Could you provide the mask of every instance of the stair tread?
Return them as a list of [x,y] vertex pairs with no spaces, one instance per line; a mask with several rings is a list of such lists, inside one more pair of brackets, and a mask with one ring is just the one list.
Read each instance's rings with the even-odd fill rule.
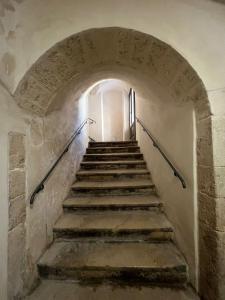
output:
[[125,146],[125,145],[123,146],[118,146],[112,147],[108,146],[96,147],[89,147],[86,149],[97,150],[111,149],[115,150],[122,149],[128,149],[126,148],[131,149],[140,149],[140,147],[135,145],[131,146],[133,145],[129,145]]
[[146,169],[120,169],[98,170],[93,169],[91,170],[79,170],[77,173],[77,175],[91,175],[96,174],[101,175],[116,174],[114,175],[127,174],[150,174],[148,170]]
[[109,156],[140,156],[144,155],[142,153],[134,152],[119,152],[117,153],[87,153],[83,156],[93,157],[98,156],[96,157]]
[[130,179],[130,180],[110,181],[79,181],[75,182],[72,186],[73,189],[79,188],[88,189],[104,189],[123,188],[129,188],[150,187],[154,186],[154,185],[151,180],[146,180]]
[[172,226],[166,217],[162,212],[151,212],[147,211],[131,213],[132,212],[117,212],[107,211],[109,212],[92,213],[64,213],[57,222],[54,227],[55,232],[56,231],[72,230],[76,231],[97,230],[105,231],[110,230],[115,232],[123,230],[130,231],[146,230],[151,231],[156,231],[160,230],[166,232],[173,232]]
[[88,143],[92,145],[97,144],[101,144],[99,145],[104,144],[119,144],[117,143],[122,144],[136,144],[137,142],[136,140],[132,141],[134,140],[130,141],[129,140],[127,141],[105,141],[97,142],[99,141],[94,142],[90,142]]
[[128,205],[126,206],[140,205],[159,206],[161,203],[157,197],[153,195],[151,196],[133,195],[131,196],[115,196],[85,197],[79,197],[69,198],[64,201],[64,206],[68,207],[77,206],[85,207],[86,206],[97,206],[95,205],[104,206],[114,205],[117,206],[121,206]]
[[172,269],[180,270],[182,272],[186,272],[186,263],[177,249],[171,242],[163,243],[140,243],[136,242],[126,243],[91,243],[85,242],[79,243],[72,241],[68,242],[54,242],[51,246],[44,254],[41,258],[38,265],[41,266],[46,266],[54,268],[75,269],[106,269],[110,271],[110,269],[138,269],[155,271],[165,269],[165,270]]
[[114,299],[119,300],[125,300],[123,299],[135,300],[199,300],[199,298],[191,288],[187,286],[187,289],[178,289],[162,287],[142,286],[139,285],[129,286],[129,288],[124,288],[124,286],[116,285],[111,285],[107,283],[95,285],[83,285],[76,282],[71,281],[53,280],[43,280],[37,288],[31,295],[27,296],[26,300],[44,300],[42,299],[51,300],[65,300],[63,299],[72,300],[101,300],[99,299],[112,300]]
[[121,160],[117,160],[113,161],[83,161],[82,160],[81,165],[84,164],[90,165],[93,164],[111,164],[115,165],[120,164],[145,164],[145,161],[143,160],[125,160],[127,161]]

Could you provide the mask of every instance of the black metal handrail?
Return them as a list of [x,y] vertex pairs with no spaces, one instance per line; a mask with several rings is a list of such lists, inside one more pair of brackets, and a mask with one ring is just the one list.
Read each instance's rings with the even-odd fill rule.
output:
[[81,124],[75,131],[71,137],[66,144],[66,145],[58,158],[52,166],[46,175],[38,185],[35,189],[30,198],[30,203],[31,205],[34,203],[36,195],[45,188],[45,183],[51,174],[62,158],[68,151],[71,145],[75,139],[81,132],[84,126],[89,122],[90,122],[89,124],[97,123],[93,120],[94,119],[88,118],[81,123]]
[[152,141],[153,142],[153,146],[156,147],[168,164],[172,169],[174,173],[174,177],[175,175],[181,182],[182,186],[185,190],[186,187],[186,184],[183,178],[171,162],[166,155],[162,150],[153,137],[149,131],[140,120],[140,119],[136,117],[137,122],[140,124],[143,129],[144,133],[145,131],[146,133]]
[[92,142],[96,142],[96,140],[95,140],[89,136],[88,137],[91,143]]

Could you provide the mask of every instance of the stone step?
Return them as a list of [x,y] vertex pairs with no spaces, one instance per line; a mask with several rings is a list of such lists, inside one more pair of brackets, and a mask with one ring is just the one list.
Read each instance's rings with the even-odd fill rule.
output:
[[128,152],[136,153],[134,152],[140,153],[140,147],[136,146],[129,146],[125,147],[95,147],[87,148],[86,153],[87,151],[87,154],[104,153],[130,153]]
[[154,211],[161,210],[162,204],[157,196],[149,196],[135,195],[131,196],[120,196],[86,197],[74,197],[66,199],[63,204],[64,211],[86,211],[91,210],[91,211],[95,210],[99,211],[106,210],[149,210]]
[[146,195],[155,194],[155,185],[149,180],[142,180],[138,179],[136,180],[129,180],[111,181],[113,182],[107,181],[102,182],[98,181],[79,181],[75,182],[72,186],[72,190],[76,195],[83,194],[96,196],[99,195],[121,195],[144,194]]
[[64,213],[59,219],[55,225],[53,230],[55,238],[73,239],[80,238],[94,238],[106,240],[137,241],[149,241],[156,240],[160,241],[171,240],[173,236],[173,230],[171,225],[163,213],[159,211],[110,211],[98,212],[88,211],[90,212],[76,213]]
[[140,160],[124,161],[119,160],[117,161],[89,161],[81,162],[81,169],[132,169],[130,168],[134,169],[141,168],[141,169],[146,168],[146,164],[144,160]]
[[196,293],[195,293],[191,287],[183,288],[181,289],[164,287],[148,286],[133,285],[128,287],[120,284],[118,285],[105,283],[101,284],[93,285],[85,285],[73,281],[51,280],[42,280],[40,284],[34,292],[30,295],[25,298],[25,300],[123,300],[127,299],[132,300],[200,300]]
[[126,160],[130,161],[131,160],[139,160],[143,159],[143,154],[139,153],[107,153],[103,154],[85,154],[83,157],[83,161],[111,161]]
[[68,279],[79,280],[83,283],[99,283],[107,281],[110,282],[123,282],[136,284],[139,283],[147,284],[180,286],[186,284],[187,280],[187,265],[175,246],[171,242],[161,243],[149,243],[143,242],[131,243],[97,243],[83,242],[81,243],[72,241],[68,242],[54,242],[48,250],[47,250],[38,263],[38,267],[40,275],[45,278],[58,279]]
[[127,179],[131,178],[142,179],[150,179],[150,174],[148,170],[146,169],[126,169],[106,170],[97,170],[93,169],[95,170],[79,170],[76,175],[76,179],[80,181],[87,180],[99,181],[110,180]]
[[137,141],[117,141],[111,142],[113,141],[109,142],[111,141],[107,142],[89,142],[89,148],[92,147],[96,148],[97,147],[123,147],[132,146],[136,146],[138,145]]

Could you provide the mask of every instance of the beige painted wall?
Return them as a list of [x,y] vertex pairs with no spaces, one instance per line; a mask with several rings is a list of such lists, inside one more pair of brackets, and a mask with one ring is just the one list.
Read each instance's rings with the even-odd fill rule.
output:
[[[26,283],[25,290],[30,288],[36,279],[36,262],[48,244],[52,239],[52,227],[62,211],[62,202],[66,196],[73,180],[77,169],[88,142],[88,125],[75,142],[63,160],[48,181],[46,185],[45,190],[38,195],[33,208],[29,207],[29,198],[31,193],[46,173],[61,151],[64,145],[72,133],[87,116],[87,107],[85,98],[78,99],[74,98],[74,94],[72,89],[66,92],[61,92],[58,96],[58,103],[62,98],[66,100],[63,106],[43,118],[39,118],[23,113],[16,105],[13,99],[4,88],[0,84],[0,99],[1,103],[0,118],[0,142],[1,146],[0,157],[1,162],[0,191],[0,204],[1,202],[0,217],[1,222],[0,231],[0,299],[7,300],[7,275],[8,271],[17,277],[10,276],[14,283],[18,281],[18,273],[23,279],[25,275]],[[9,161],[8,154],[8,133],[12,131],[24,133],[26,141],[26,202],[27,206],[26,213],[26,249],[25,253],[26,269],[22,270],[17,270],[18,266],[12,266],[13,269],[7,271],[8,249],[7,251],[8,229],[8,165]],[[24,291],[18,289],[12,284],[14,287],[10,294],[12,296]],[[22,259],[22,257],[15,247],[9,251]],[[15,231],[11,236],[16,239],[18,238]]]
[[137,115],[149,130],[167,156],[180,172],[184,178],[187,184],[187,188],[183,189],[179,180],[173,175],[173,171],[167,164],[156,148],[154,148],[151,141],[147,135],[137,123],[137,138],[142,151],[148,166],[152,174],[153,180],[156,185],[160,197],[165,205],[165,211],[174,227],[176,240],[181,250],[184,254],[190,267],[190,275],[192,284],[197,286],[198,259],[197,252],[197,234],[196,187],[195,140],[195,126],[193,105],[189,103],[184,104],[180,103],[176,103],[166,98],[160,98],[152,93],[142,97],[137,94]]

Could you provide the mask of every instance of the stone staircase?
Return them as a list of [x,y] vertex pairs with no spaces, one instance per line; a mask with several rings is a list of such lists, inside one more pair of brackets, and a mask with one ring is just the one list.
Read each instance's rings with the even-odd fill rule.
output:
[[86,284],[115,283],[129,285],[148,285],[185,286],[188,279],[188,272],[186,263],[173,242],[173,228],[163,212],[162,204],[157,196],[156,190],[139,148],[136,141],[128,141],[126,142],[90,142],[76,177],[76,182],[72,185],[70,194],[63,204],[64,213],[54,226],[54,242],[42,257],[38,265],[39,273],[42,278],[75,280]]

